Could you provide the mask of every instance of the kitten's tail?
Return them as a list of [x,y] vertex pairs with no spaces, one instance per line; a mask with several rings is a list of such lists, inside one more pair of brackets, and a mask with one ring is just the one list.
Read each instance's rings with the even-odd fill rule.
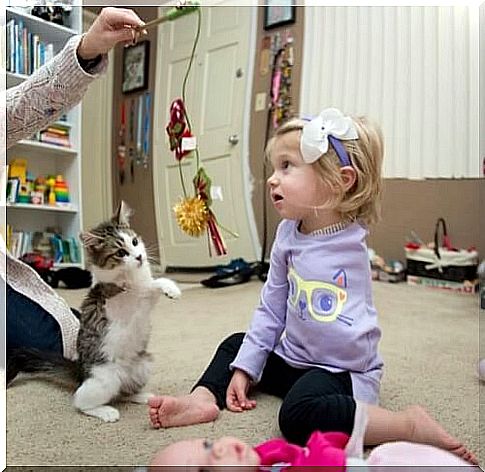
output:
[[77,362],[67,359],[56,353],[43,351],[32,348],[18,348],[8,353],[7,360],[6,376],[7,388],[20,372],[39,374],[61,381],[66,381],[72,386],[80,384],[81,379],[81,372],[79,364]]

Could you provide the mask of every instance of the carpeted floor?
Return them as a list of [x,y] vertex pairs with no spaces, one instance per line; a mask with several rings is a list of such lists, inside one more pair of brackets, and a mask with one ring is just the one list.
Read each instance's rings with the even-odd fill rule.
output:
[[[421,403],[450,431],[478,452],[479,442],[479,384],[476,367],[478,356],[478,304],[476,296],[460,295],[401,284],[397,285],[375,282],[374,286],[375,302],[379,311],[383,335],[381,350],[386,366],[381,393],[381,405],[391,409],[398,409],[413,403]],[[278,434],[276,419],[280,400],[259,394],[257,409],[241,414],[223,412],[216,422],[203,425],[157,431],[150,428],[147,418],[147,408],[141,405],[121,404],[121,420],[111,425],[78,413],[71,406],[69,393],[59,387],[36,380],[19,379],[7,392],[7,465],[127,465],[144,464],[160,446],[178,439],[197,436],[214,437],[222,435],[234,435],[254,444]],[[149,384],[149,391],[174,395],[187,392],[207,364],[219,342],[228,334],[246,329],[259,298],[261,282],[253,281],[247,284],[212,290],[196,285],[185,285],[182,299],[175,301],[163,299],[154,313],[151,348],[156,361],[155,373]],[[72,306],[78,306],[85,291],[59,290]]]

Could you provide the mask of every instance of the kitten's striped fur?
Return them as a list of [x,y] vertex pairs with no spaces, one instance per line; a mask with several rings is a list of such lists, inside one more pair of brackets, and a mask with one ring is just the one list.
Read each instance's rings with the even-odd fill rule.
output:
[[122,201],[117,212],[110,220],[81,235],[95,281],[80,308],[80,328],[77,342],[78,360],[71,361],[57,355],[26,349],[20,350],[10,357],[7,366],[7,382],[11,382],[18,372],[47,373],[51,376],[64,374],[78,382],[78,387],[74,395],[74,406],[85,414],[98,417],[107,422],[118,421],[119,411],[107,404],[116,398],[123,398],[139,403],[145,403],[150,395],[141,392],[149,377],[152,356],[146,351],[150,332],[150,313],[162,293],[171,298],[179,298],[180,291],[174,282],[165,278],[152,279],[145,248],[141,239],[129,226],[130,209]]

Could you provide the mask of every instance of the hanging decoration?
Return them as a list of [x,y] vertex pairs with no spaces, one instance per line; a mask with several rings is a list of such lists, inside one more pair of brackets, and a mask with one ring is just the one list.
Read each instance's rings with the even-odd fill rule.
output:
[[273,38],[273,48],[278,48],[274,56],[273,74],[271,84],[271,103],[272,121],[273,129],[277,128],[292,115],[292,99],[291,95],[292,75],[294,63],[293,40],[291,33],[287,30],[284,42],[278,32]]
[[117,162],[119,181],[120,185],[123,185],[125,180],[126,149],[126,117],[125,112],[126,104],[124,100],[121,103],[120,119],[119,138],[119,144],[117,150]]
[[[208,237],[209,255],[223,256],[227,254],[227,247],[221,234],[220,227],[237,238],[238,235],[221,226],[211,208],[212,203],[211,192],[211,180],[200,163],[199,153],[196,136],[194,136],[187,109],[185,97],[187,82],[193,61],[201,30],[201,13],[200,7],[196,10],[198,15],[197,30],[189,62],[182,86],[182,97],[174,100],[170,107],[170,120],[166,127],[169,140],[170,149],[174,154],[179,167],[179,174],[184,197],[173,207],[177,223],[181,230],[192,237],[200,237],[206,232]],[[192,180],[193,194],[187,191],[183,174],[182,161],[192,156],[194,152],[196,157],[196,174]]]

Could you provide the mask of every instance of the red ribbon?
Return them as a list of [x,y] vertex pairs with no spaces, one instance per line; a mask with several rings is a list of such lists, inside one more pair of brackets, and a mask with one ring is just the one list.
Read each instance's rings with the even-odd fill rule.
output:
[[188,137],[192,137],[192,133],[188,127],[186,119],[186,111],[182,99],[178,98],[173,101],[170,108],[170,120],[166,128],[170,143],[170,150],[175,152],[175,158],[179,161],[192,151],[183,151],[182,146],[182,139]]

